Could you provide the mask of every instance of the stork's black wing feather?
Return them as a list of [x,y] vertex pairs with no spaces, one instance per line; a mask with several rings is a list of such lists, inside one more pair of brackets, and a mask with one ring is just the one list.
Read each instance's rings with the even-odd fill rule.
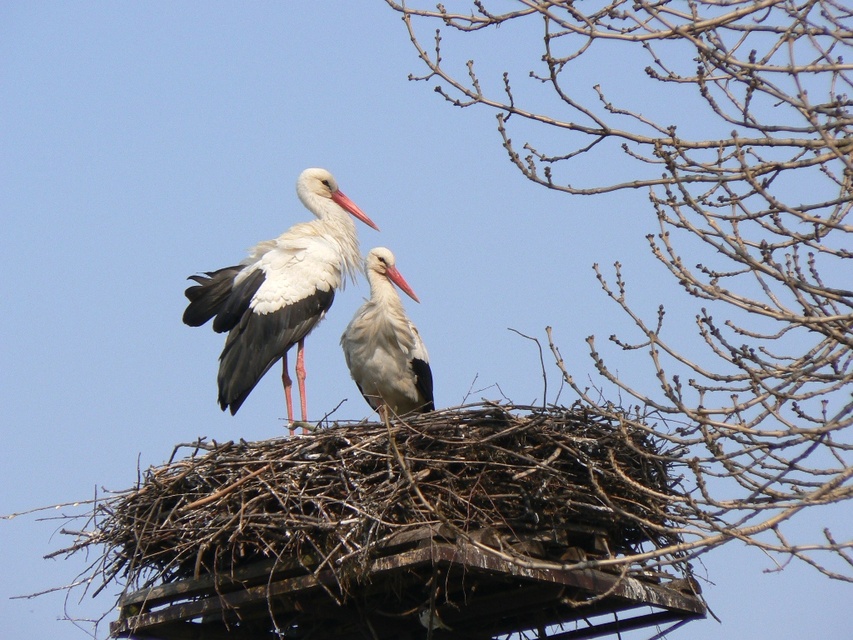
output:
[[418,358],[412,359],[412,368],[416,378],[415,383],[418,390],[425,400],[424,405],[417,411],[422,412],[435,411],[433,391],[433,380],[431,370],[429,363]]
[[229,408],[233,416],[266,372],[295,344],[307,335],[320,321],[334,300],[334,289],[327,291],[317,291],[312,295],[272,313],[260,314],[247,308],[240,321],[229,333],[221,356],[218,378],[220,407],[224,410]]
[[222,306],[232,293],[233,282],[234,278],[244,267],[237,265],[198,275],[191,276],[187,279],[194,280],[197,284],[186,289],[184,294],[190,302],[183,315],[183,322],[190,326],[201,326],[218,314]]
[[230,294],[223,302],[213,322],[213,330],[220,333],[232,330],[241,320],[249,309],[254,296],[265,280],[265,273],[260,269],[256,269],[232,287]]

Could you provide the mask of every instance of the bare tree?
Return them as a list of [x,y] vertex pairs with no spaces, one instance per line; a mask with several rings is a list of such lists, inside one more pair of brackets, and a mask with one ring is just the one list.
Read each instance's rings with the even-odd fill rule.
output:
[[[614,386],[645,409],[636,424],[671,443],[672,455],[689,469],[690,487],[672,508],[674,526],[680,527],[688,557],[736,539],[810,564],[830,577],[853,582],[853,540],[839,541],[828,528],[806,540],[792,539],[790,521],[803,511],[853,498],[853,465],[851,429],[853,365],[852,227],[846,220],[853,201],[853,118],[851,108],[853,9],[848,3],[825,0],[570,1],[520,0],[514,8],[495,13],[487,0],[475,0],[462,11],[386,0],[401,15],[426,72],[411,79],[429,82],[451,105],[494,110],[498,133],[512,163],[531,181],[573,196],[636,189],[647,191],[660,232],[647,238],[652,252],[696,305],[697,350],[663,339],[664,309],[646,320],[630,306],[618,263],[612,281],[595,266],[602,287],[642,334],[636,344],[611,335],[614,346],[647,354],[652,371],[646,379],[630,382],[617,376],[589,337],[589,350],[603,385]],[[442,57],[449,43],[471,42],[479,31],[498,37],[516,28],[531,34],[531,20],[539,24],[533,47],[489,51],[515,65],[528,64],[529,77],[482,77],[474,60],[454,65]],[[623,180],[601,175],[597,184],[582,187],[566,179],[582,164],[620,159],[630,172]],[[551,348],[567,384],[588,404],[603,405],[601,394],[581,386],[566,368],[552,339]],[[593,87],[579,85],[577,79],[592,60],[610,59]],[[670,107],[655,115],[643,98],[664,98]],[[510,136],[510,128],[531,138],[520,147]],[[620,82],[633,73],[630,85],[644,90],[621,91]],[[549,116],[542,107],[544,89],[550,99]]]

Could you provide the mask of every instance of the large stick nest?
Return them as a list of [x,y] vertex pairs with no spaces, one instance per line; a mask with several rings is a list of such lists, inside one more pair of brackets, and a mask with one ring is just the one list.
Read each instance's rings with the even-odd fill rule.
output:
[[650,436],[615,415],[598,415],[580,407],[551,409],[485,404],[377,423],[334,424],[302,436],[254,442],[200,442],[178,446],[168,464],[147,470],[136,488],[101,502],[96,510],[96,534],[86,541],[106,546],[100,567],[106,583],[117,577],[140,586],[188,578],[204,572],[226,573],[242,563],[267,557],[322,559],[325,566],[359,566],[385,541],[404,530],[439,525],[461,532],[490,529],[521,539],[530,534],[586,527],[605,535],[612,556],[679,542],[668,527],[668,504],[675,492],[665,463]]

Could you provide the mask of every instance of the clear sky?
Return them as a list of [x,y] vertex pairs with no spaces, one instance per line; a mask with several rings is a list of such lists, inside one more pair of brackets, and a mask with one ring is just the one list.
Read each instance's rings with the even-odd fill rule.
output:
[[[620,328],[617,310],[599,290],[590,265],[623,262],[639,310],[652,312],[665,295],[657,285],[667,277],[649,256],[644,234],[655,231],[645,194],[633,193],[592,200],[568,198],[528,183],[506,159],[490,113],[449,108],[426,84],[406,81],[409,73],[422,71],[399,16],[378,0],[373,2],[183,3],[3,2],[0,6],[0,244],[2,324],[0,347],[0,415],[4,444],[0,452],[0,515],[81,499],[134,485],[138,470],[167,460],[175,444],[205,436],[219,441],[279,437],[285,426],[280,378],[272,374],[257,387],[235,418],[221,412],[216,403],[216,368],[223,337],[181,324],[187,275],[236,263],[250,246],[310,217],[294,196],[295,178],[307,166],[331,169],[345,193],[380,225],[381,234],[359,225],[362,249],[386,245],[423,303],[405,302],[430,351],[439,408],[486,398],[540,403],[544,389],[536,346],[508,328],[544,339],[544,326],[551,325],[567,363],[579,379],[592,372],[584,339],[595,333],[601,342]],[[693,622],[671,638],[848,638],[852,586],[831,581],[799,563],[769,575],[774,563],[759,552],[731,545],[705,556],[699,568],[708,602],[722,621]],[[63,593],[32,599],[9,599],[71,582],[86,567],[84,557],[46,561],[41,556],[71,543],[50,512],[0,522],[0,637],[75,640],[87,634],[64,620]],[[369,412],[349,376],[337,341],[367,291],[363,281],[340,292],[326,320],[309,338],[307,348],[309,411],[315,419],[344,402],[334,417],[359,420]],[[115,589],[100,596],[67,603],[72,617],[97,616],[113,606]],[[559,375],[551,365],[548,401],[554,402]],[[577,179],[592,183],[600,166]]]

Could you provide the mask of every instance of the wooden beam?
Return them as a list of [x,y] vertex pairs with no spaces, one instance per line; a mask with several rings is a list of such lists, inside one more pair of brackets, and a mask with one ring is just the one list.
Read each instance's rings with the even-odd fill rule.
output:
[[[699,617],[705,615],[705,608],[699,597],[660,585],[591,569],[567,569],[555,564],[553,568],[538,566],[534,568],[510,561],[463,541],[454,544],[439,542],[374,559],[365,575],[372,587],[381,588],[380,577],[395,572],[438,566],[463,570],[481,576],[521,579],[529,585],[562,585],[593,597],[607,594],[608,608],[621,610],[643,605],[649,605],[665,609],[667,620],[676,617]],[[316,573],[284,577],[267,576],[265,583],[223,593],[216,592],[217,578],[207,578],[207,597],[199,597],[202,581],[191,581],[183,586],[179,583],[162,587],[156,594],[156,602],[165,602],[165,598],[172,597],[172,601],[192,597],[197,599],[173,604],[156,611],[145,611],[125,616],[130,609],[125,607],[122,618],[111,625],[111,634],[124,636],[153,631],[158,627],[202,617],[224,617],[228,612],[255,607],[266,616],[274,598],[275,613],[297,615],[298,598],[323,588],[337,589],[337,579],[334,570],[326,569]],[[122,602],[139,602],[137,593]],[[255,567],[247,575],[254,575],[261,568]],[[140,601],[150,603],[152,590],[147,590],[150,599]],[[458,618],[463,620],[465,613],[460,611]]]

